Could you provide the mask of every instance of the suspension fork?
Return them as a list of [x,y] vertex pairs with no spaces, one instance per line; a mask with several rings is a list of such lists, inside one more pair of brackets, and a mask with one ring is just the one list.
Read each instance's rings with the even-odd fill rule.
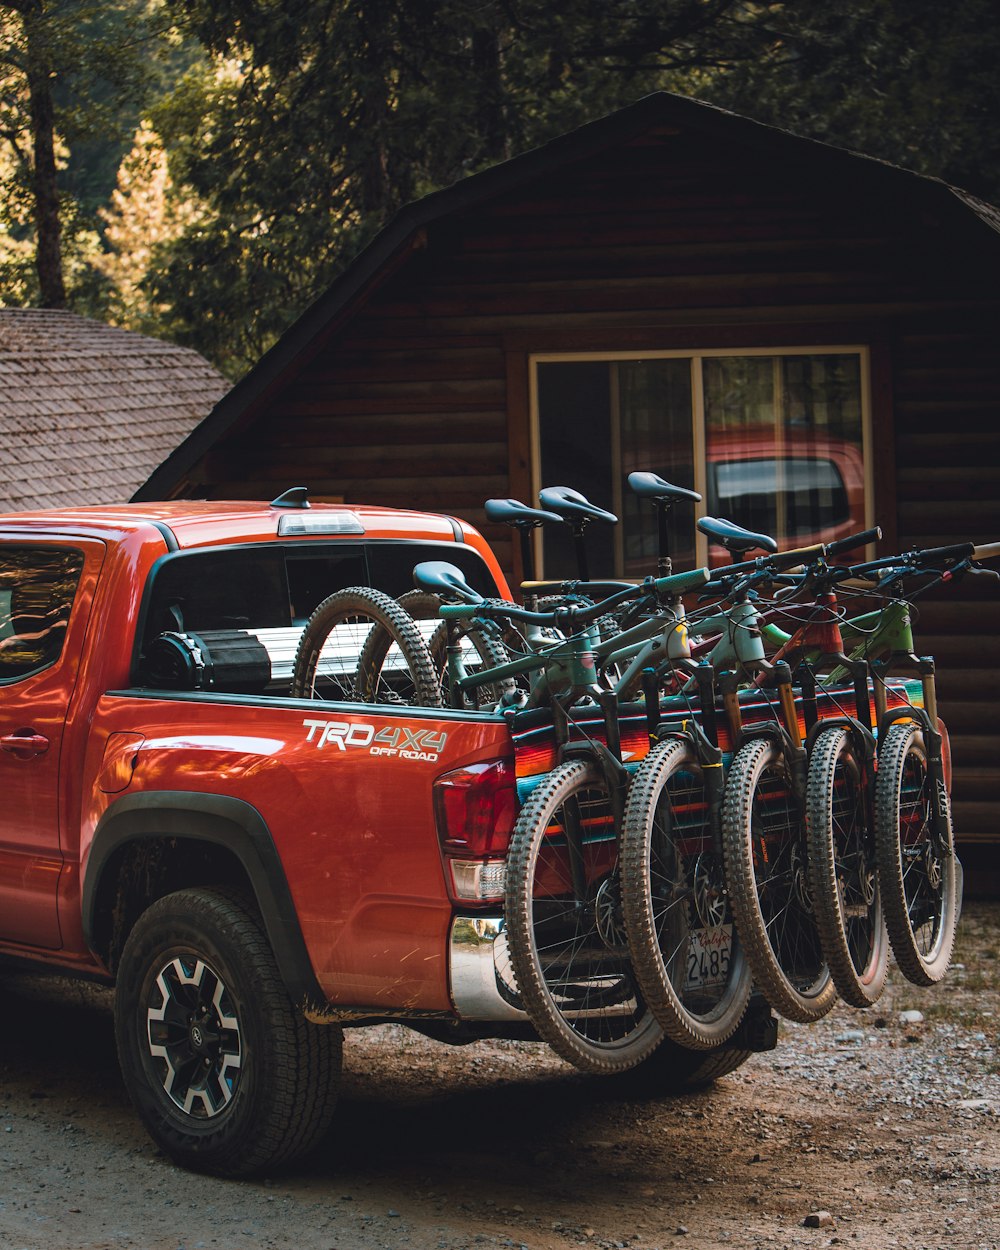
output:
[[[629,776],[621,758],[621,742],[617,699],[613,692],[594,685],[581,692],[591,695],[602,709],[607,745],[597,741],[571,743],[569,739],[569,723],[568,706],[559,698],[553,698],[551,705],[554,725],[557,756],[560,762],[578,759],[594,764],[600,773],[608,794],[616,843],[620,842]],[[587,905],[587,887],[582,819],[575,799],[566,805],[566,826],[567,851],[576,909],[580,911]]]
[[880,717],[878,723],[879,742],[883,741],[888,728],[897,721],[914,720],[921,726],[925,743],[928,779],[931,787],[931,830],[936,848],[942,855],[949,856],[954,854],[953,838],[948,817],[950,804],[943,764],[943,737],[938,728],[938,707],[936,689],[935,662],[932,657],[919,657],[912,653],[906,655],[893,654],[891,660],[904,662],[917,670],[921,680],[924,708],[904,707],[887,710]]

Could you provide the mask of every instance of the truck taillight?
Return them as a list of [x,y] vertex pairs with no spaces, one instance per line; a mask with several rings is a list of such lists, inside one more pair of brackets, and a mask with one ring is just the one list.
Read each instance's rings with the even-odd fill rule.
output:
[[472,765],[443,774],[434,784],[435,814],[450,892],[455,900],[481,903],[499,901],[504,897],[506,854],[517,812],[514,764],[507,759]]

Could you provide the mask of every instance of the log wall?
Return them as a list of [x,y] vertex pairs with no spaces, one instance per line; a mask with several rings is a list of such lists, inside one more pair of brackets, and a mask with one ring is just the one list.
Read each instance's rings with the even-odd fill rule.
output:
[[[427,225],[425,244],[357,306],[336,332],[314,344],[309,365],[218,444],[192,477],[186,493],[266,498],[292,483],[307,482],[315,495],[453,513],[482,525],[481,502],[491,495],[529,496],[528,353],[863,343],[872,347],[876,514],[892,546],[1000,537],[1000,357],[999,236],[956,199],[928,194],[925,181],[823,148],[790,167],[780,147],[737,148],[685,130],[661,130],[503,191],[474,209],[452,212]],[[954,739],[956,826],[965,841],[1000,842],[1000,723],[992,704],[1000,689],[1000,597],[995,584],[969,579],[921,609],[920,648],[940,657],[942,706]],[[507,534],[484,527],[508,569],[515,558]]]

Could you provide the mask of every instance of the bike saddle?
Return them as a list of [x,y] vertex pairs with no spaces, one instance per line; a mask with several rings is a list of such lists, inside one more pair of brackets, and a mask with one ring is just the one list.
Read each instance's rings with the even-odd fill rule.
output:
[[562,522],[563,518],[558,513],[533,508],[515,499],[488,499],[483,506],[487,520],[497,523],[504,523],[516,528],[533,528],[548,522]]
[[592,504],[585,496],[571,488],[561,486],[544,488],[539,493],[539,501],[545,509],[558,514],[561,519],[569,524],[584,525],[595,520],[615,525],[619,521],[616,515]]
[[697,528],[732,553],[742,554],[754,548],[758,548],[771,554],[779,549],[774,539],[766,535],[749,531],[725,519],[709,517],[702,517],[697,522]]
[[483,601],[483,597],[467,583],[461,571],[451,563],[444,561],[426,561],[417,564],[413,570],[413,582],[418,588],[443,597],[460,599],[467,603],[476,604]]
[[671,505],[677,501],[685,499],[700,503],[702,497],[698,492],[669,483],[653,472],[638,471],[628,474],[628,484],[634,493],[643,498],[650,498],[661,504]]

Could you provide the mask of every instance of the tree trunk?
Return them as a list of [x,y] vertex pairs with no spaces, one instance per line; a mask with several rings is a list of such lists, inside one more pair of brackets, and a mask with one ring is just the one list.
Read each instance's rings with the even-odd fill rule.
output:
[[62,265],[61,234],[55,153],[55,112],[51,84],[51,70],[44,24],[45,18],[42,0],[29,0],[22,4],[9,5],[20,10],[24,23],[27,53],[27,82],[29,94],[34,155],[33,179],[35,200],[36,238],[36,268],[39,280],[40,306],[46,308],[66,308],[67,302]]

